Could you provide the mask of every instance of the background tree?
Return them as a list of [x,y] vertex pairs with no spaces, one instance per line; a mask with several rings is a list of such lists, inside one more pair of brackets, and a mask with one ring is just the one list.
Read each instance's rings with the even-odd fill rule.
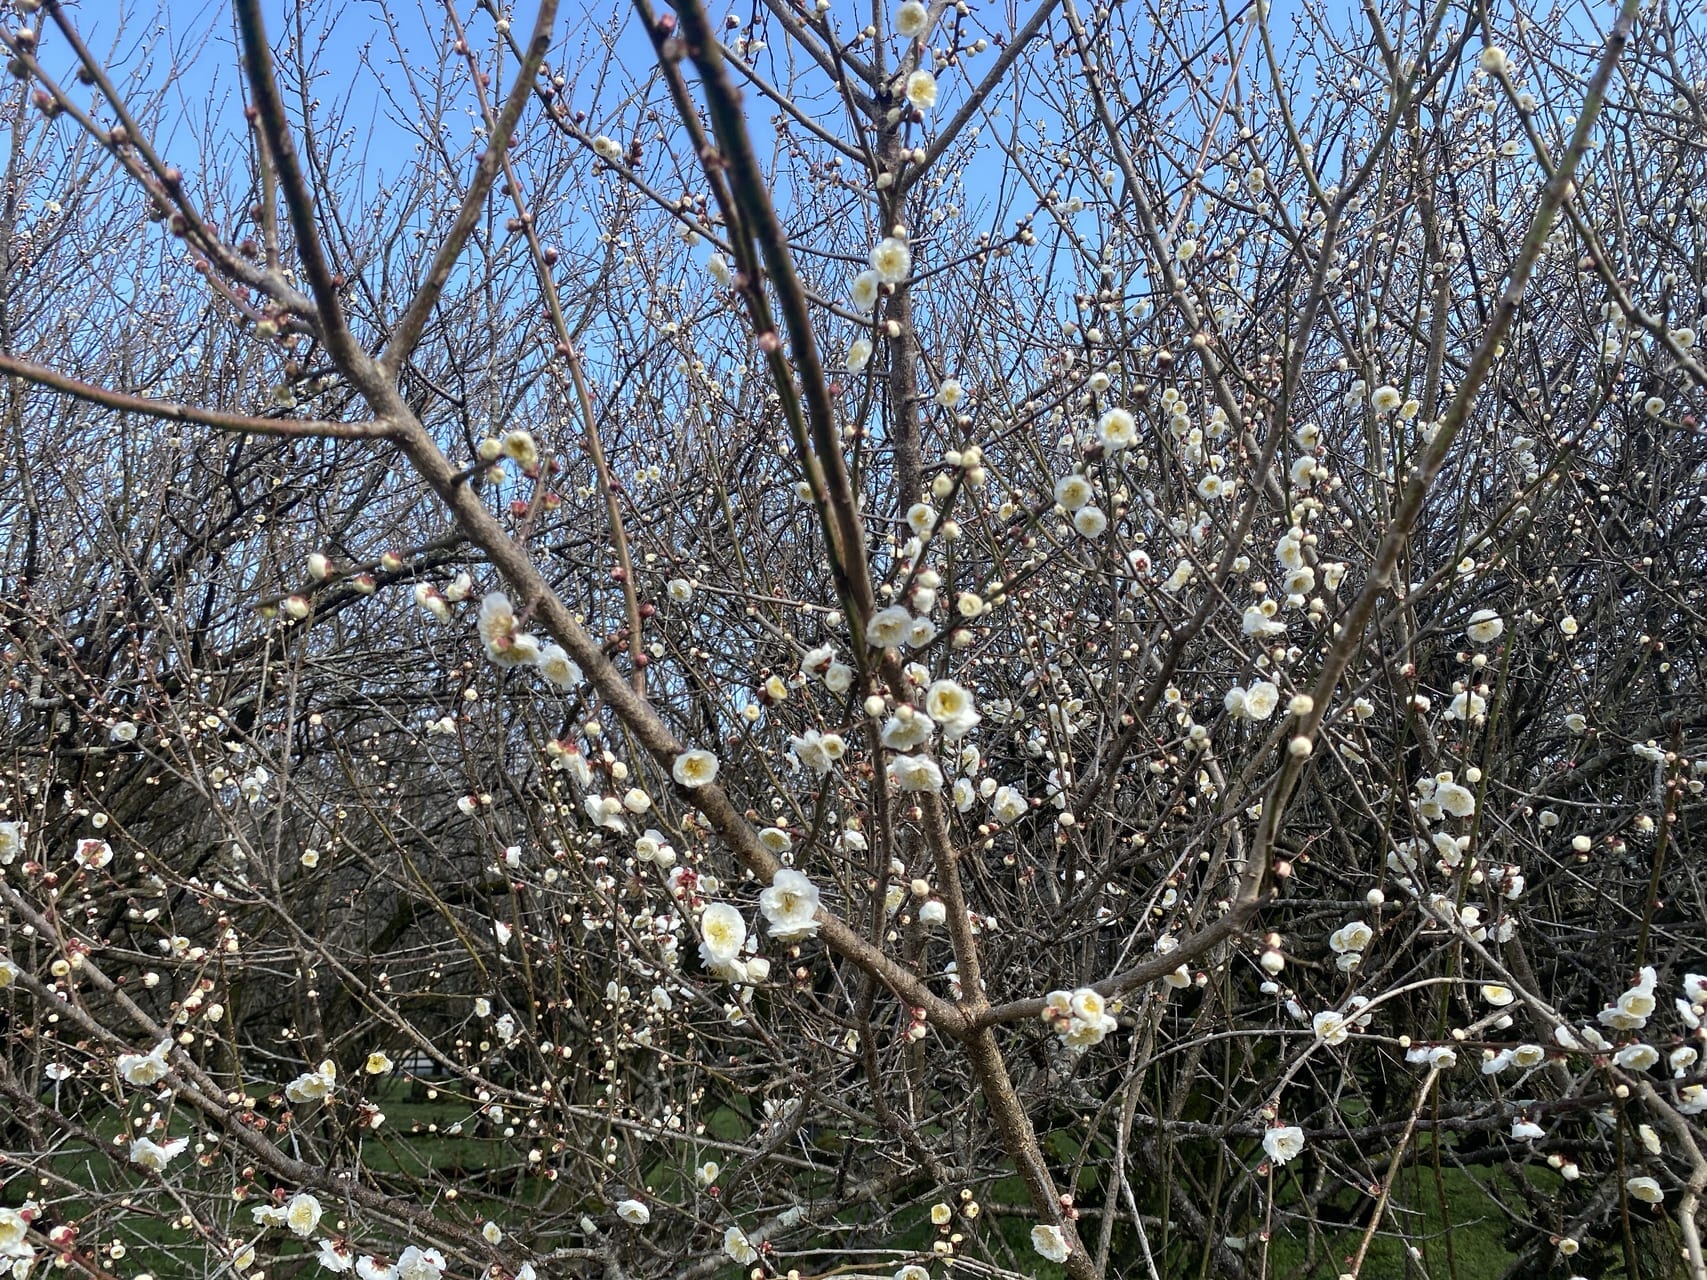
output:
[[1707,894],[1690,836],[1702,795],[1703,373],[1699,358],[1705,68],[1699,22],[1665,4],[1547,12],[1371,3],[1357,13],[1049,1],[1014,15],[937,2],[857,15],[769,0],[745,14],[460,6],[412,19],[235,0],[205,40],[88,27],[70,6],[29,0],[2,32],[14,73],[0,285],[6,436],[0,949],[2,1262],[96,1274],[451,1276],[1571,1274],[1707,1277],[1700,1237]]

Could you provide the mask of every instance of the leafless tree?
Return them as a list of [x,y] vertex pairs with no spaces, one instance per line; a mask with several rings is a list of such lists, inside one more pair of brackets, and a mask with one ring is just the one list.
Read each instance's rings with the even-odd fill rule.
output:
[[1692,824],[1702,821],[1707,453],[1697,335],[1707,274],[1707,50],[1700,18],[1663,0],[1597,7],[1118,4],[758,3],[743,13],[453,4],[408,15],[309,2],[209,6],[194,37],[62,3],[12,0],[0,289],[5,694],[0,695],[0,1270],[59,1265],[81,1275],[641,1276],[1030,1276],[1599,1274],[1703,1279],[1707,886]]

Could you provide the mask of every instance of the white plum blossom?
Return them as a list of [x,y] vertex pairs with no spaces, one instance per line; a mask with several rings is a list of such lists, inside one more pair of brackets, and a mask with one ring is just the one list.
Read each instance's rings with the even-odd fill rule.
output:
[[1303,1131],[1299,1126],[1274,1126],[1265,1132],[1262,1142],[1263,1148],[1271,1160],[1277,1165],[1283,1165],[1300,1154],[1304,1150],[1305,1140]]
[[850,297],[855,310],[862,312],[869,312],[873,310],[880,295],[880,289],[883,282],[877,271],[867,270],[859,273],[855,278],[850,291]]
[[1060,1227],[1050,1224],[1034,1226],[1031,1231],[1031,1240],[1034,1250],[1045,1259],[1055,1263],[1065,1263],[1071,1252],[1066,1238]]
[[1118,1022],[1107,1010],[1105,999],[1091,987],[1081,987],[1071,991],[1061,990],[1052,991],[1046,996],[1041,1018],[1050,1024],[1068,1048],[1081,1052],[1099,1043],[1118,1026]]
[[583,674],[580,668],[560,645],[550,644],[541,649],[537,662],[537,666],[542,675],[557,688],[565,690],[574,689],[583,682]]
[[845,742],[839,734],[821,732],[815,729],[806,729],[802,734],[789,738],[790,751],[801,765],[820,775],[827,774],[845,753]]
[[76,862],[86,869],[93,870],[102,869],[111,863],[114,855],[110,846],[106,841],[93,838],[85,838],[78,841],[74,857]]
[[1613,1060],[1617,1065],[1632,1070],[1645,1071],[1660,1063],[1659,1051],[1649,1044],[1638,1042],[1620,1048],[1615,1054]]
[[1365,949],[1373,938],[1373,930],[1365,921],[1354,920],[1336,929],[1329,939],[1330,948],[1337,954],[1360,952]]
[[941,790],[944,782],[940,768],[934,759],[925,754],[906,754],[893,757],[889,763],[888,773],[891,780],[901,791],[916,792],[936,792]]
[[909,103],[921,112],[929,110],[935,106],[938,95],[938,87],[935,77],[928,71],[920,69],[908,75],[905,87],[905,95]]
[[1093,540],[1099,537],[1106,531],[1108,524],[1108,517],[1100,507],[1088,505],[1073,513],[1073,527],[1082,537]]
[[1137,423],[1133,414],[1125,408],[1115,407],[1106,411],[1098,421],[1096,429],[1098,438],[1106,451],[1116,453],[1132,447],[1137,441]]
[[924,701],[925,712],[941,729],[945,738],[952,741],[963,738],[977,726],[981,718],[976,708],[973,696],[965,687],[950,679],[941,679],[932,683],[928,689]]
[[299,1104],[324,1099],[332,1093],[336,1079],[336,1066],[330,1059],[322,1062],[318,1070],[300,1075],[294,1079],[286,1086],[285,1095],[290,1102]]
[[1053,494],[1056,501],[1061,507],[1070,512],[1076,512],[1091,502],[1094,496],[1094,491],[1090,482],[1084,475],[1074,473],[1060,478],[1054,485]]
[[913,619],[912,615],[904,606],[892,605],[873,613],[867,623],[866,632],[867,643],[876,648],[898,648],[907,640]]
[[517,630],[519,624],[510,600],[501,592],[493,591],[482,598],[476,627],[490,660],[500,667],[513,667],[534,664],[542,652],[538,639]]
[[129,1149],[130,1161],[154,1173],[161,1173],[169,1162],[188,1148],[189,1142],[187,1138],[172,1139],[164,1143],[158,1143],[145,1135],[132,1140]]
[[745,920],[736,908],[726,903],[712,903],[705,908],[700,918],[701,941],[700,956],[707,967],[721,976],[727,976],[736,966],[747,935]]
[[1625,1186],[1626,1190],[1632,1198],[1647,1204],[1658,1204],[1664,1201],[1664,1191],[1656,1179],[1645,1175],[1631,1177],[1626,1180]]
[[1005,784],[997,787],[991,798],[991,812],[998,822],[1009,823],[1015,821],[1029,811],[1029,803],[1024,794],[1010,785]]
[[126,1083],[136,1087],[150,1087],[165,1077],[169,1069],[167,1056],[171,1047],[171,1040],[163,1040],[146,1054],[122,1053],[117,1060],[117,1068],[121,1077]]
[[640,1226],[647,1225],[651,1219],[650,1208],[640,1200],[629,1198],[616,1203],[615,1211],[620,1218],[631,1225]]
[[677,755],[672,762],[672,776],[678,785],[691,789],[711,784],[717,776],[719,765],[717,759],[711,752],[701,749],[691,749]]
[[284,1206],[284,1224],[297,1236],[306,1238],[314,1233],[322,1216],[322,1206],[315,1196],[307,1192],[298,1192]]
[[[869,259],[871,269],[882,283],[897,284],[907,279],[911,269],[911,253],[906,240],[892,236],[885,238],[872,248]],[[934,102],[934,80],[932,86]]]
[[1444,714],[1449,719],[1464,721],[1478,721],[1486,712],[1486,701],[1482,695],[1473,690],[1463,690],[1455,695]]
[[1637,983],[1620,995],[1616,1003],[1599,1014],[1599,1022],[1616,1030],[1629,1030],[1641,1028],[1658,1007],[1655,992],[1657,973],[1653,966],[1645,966],[1641,969]]
[[410,1245],[403,1250],[395,1265],[396,1280],[441,1280],[447,1264],[443,1255],[436,1249],[423,1249],[418,1246]]
[[19,1209],[8,1206],[0,1206],[0,1259],[17,1260],[25,1266],[21,1274],[14,1265],[11,1270],[15,1276],[28,1274],[28,1263],[34,1256],[34,1249],[28,1240],[29,1220]]
[[803,873],[792,869],[782,869],[776,873],[770,886],[761,892],[759,903],[772,937],[781,942],[795,942],[815,935],[820,927],[816,917],[820,904],[820,891]]
[[1503,633],[1505,626],[1504,621],[1496,611],[1489,609],[1480,609],[1471,614],[1465,628],[1466,637],[1474,644],[1487,645],[1496,641]]
[[1349,1038],[1351,1030],[1351,1021],[1342,1013],[1332,1010],[1326,1010],[1316,1013],[1311,1020],[1312,1029],[1319,1040],[1331,1046],[1343,1045]]
[[735,1262],[743,1266],[750,1265],[758,1259],[758,1251],[752,1244],[745,1232],[738,1226],[732,1225],[725,1231],[722,1244],[725,1254]]
[[1279,700],[1279,690],[1272,682],[1265,680],[1254,682],[1244,693],[1244,714],[1254,720],[1267,720],[1277,708]]

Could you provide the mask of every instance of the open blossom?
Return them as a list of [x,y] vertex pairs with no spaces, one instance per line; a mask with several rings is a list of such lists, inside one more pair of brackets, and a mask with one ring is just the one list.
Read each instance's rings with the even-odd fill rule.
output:
[[307,1192],[299,1192],[286,1203],[284,1211],[285,1223],[295,1235],[305,1238],[313,1234],[322,1216],[322,1206],[316,1197]]
[[976,727],[981,718],[975,707],[973,696],[965,687],[950,679],[942,679],[932,683],[926,693],[924,702],[926,714],[941,728],[945,738],[955,740],[964,737]]
[[171,1043],[167,1040],[159,1043],[146,1055],[128,1053],[118,1056],[117,1065],[120,1076],[126,1083],[136,1087],[149,1087],[163,1079],[168,1070],[167,1056]]
[[1097,539],[1107,530],[1108,518],[1105,512],[1099,507],[1087,505],[1074,513],[1073,524],[1076,531],[1082,536],[1088,539]]
[[1063,1264],[1069,1256],[1069,1247],[1066,1239],[1060,1228],[1050,1223],[1033,1227],[1031,1233],[1031,1239],[1034,1250],[1041,1256],[1050,1261]]
[[1312,1019],[1312,1028],[1318,1039],[1331,1046],[1343,1045],[1349,1038],[1351,1027],[1349,1020],[1341,1013],[1330,1009],[1316,1013]]
[[898,284],[906,279],[911,269],[911,252],[906,240],[892,236],[885,238],[872,248],[869,259],[871,269],[882,283]]
[[1111,453],[1122,451],[1134,445],[1137,439],[1137,423],[1133,414],[1125,408],[1115,407],[1109,409],[1099,418],[1096,429],[1098,438],[1105,450]]
[[679,786],[691,788],[706,786],[713,782],[718,772],[718,761],[711,752],[701,749],[691,749],[676,756],[672,764],[672,776]]
[[7,1206],[0,1206],[0,1259],[29,1259],[33,1257],[33,1248],[28,1241],[29,1219],[17,1209]]
[[541,649],[537,661],[538,668],[543,676],[558,689],[571,690],[582,683],[583,672],[560,645],[550,644]]
[[1278,706],[1279,690],[1272,682],[1264,680],[1253,683],[1245,692],[1244,703],[1245,714],[1255,720],[1267,720]]
[[923,35],[928,24],[928,9],[918,0],[906,0],[897,10],[895,16],[895,28],[898,34],[909,39],[916,38]]
[[1029,802],[1024,794],[1010,785],[1004,785],[998,787],[991,798],[991,812],[997,821],[1007,823],[1012,822],[1023,816],[1029,809]]
[[1458,693],[1450,703],[1445,713],[1446,718],[1464,721],[1477,720],[1485,714],[1486,702],[1483,696],[1472,690],[1465,690]]
[[1475,812],[1475,795],[1469,789],[1453,781],[1449,777],[1445,780],[1438,782],[1434,791],[1434,798],[1445,812],[1456,817],[1467,817]]
[[737,961],[747,935],[745,920],[736,908],[726,903],[713,903],[706,907],[700,918],[701,943],[700,954],[705,965],[716,973],[731,969]]
[[895,714],[886,719],[880,732],[880,741],[885,748],[897,751],[907,751],[927,741],[934,731],[934,723],[928,716],[920,715],[911,706],[903,705]]
[[794,736],[789,739],[790,750],[801,765],[821,775],[827,773],[845,753],[845,742],[839,734],[826,734],[814,729],[808,729],[798,736]]
[[447,1264],[443,1255],[437,1249],[425,1249],[411,1245],[404,1249],[397,1261],[395,1269],[397,1280],[441,1280]]
[[113,861],[113,853],[106,841],[92,838],[78,840],[75,855],[77,863],[87,869],[94,870],[104,868]]
[[876,305],[882,280],[876,270],[867,270],[859,273],[855,278],[850,291],[850,297],[855,310],[862,312],[871,312]]
[[905,95],[909,103],[919,111],[927,111],[935,106],[938,95],[938,85],[932,72],[920,69],[910,74],[906,80]]
[[1329,938],[1330,949],[1339,954],[1362,951],[1368,946],[1373,937],[1373,929],[1364,921],[1351,921],[1337,929]]
[[759,1255],[757,1250],[751,1243],[745,1232],[739,1226],[730,1226],[726,1231],[723,1238],[723,1250],[731,1259],[742,1266],[746,1266],[756,1261]]
[[846,358],[846,366],[849,372],[854,373],[862,372],[867,366],[873,352],[873,346],[870,340],[864,337],[856,338],[850,346]]
[[495,664],[504,667],[528,665],[537,661],[542,651],[536,638],[516,632],[518,622],[510,601],[502,592],[491,592],[482,598],[477,623],[477,629],[489,657]]
[[637,1199],[625,1199],[616,1204],[615,1211],[622,1220],[632,1225],[643,1226],[650,1222],[651,1216],[648,1206]]
[[1599,1019],[1603,1024],[1618,1030],[1628,1030],[1642,1027],[1657,1008],[1655,989],[1657,974],[1653,966],[1644,966],[1640,972],[1638,982],[1619,996],[1615,1005],[1601,1012]]
[[349,1244],[342,1240],[323,1238],[316,1241],[318,1251],[314,1259],[321,1268],[337,1274],[349,1273],[355,1267],[355,1256]]
[[1070,474],[1057,479],[1053,491],[1056,502],[1066,511],[1075,512],[1087,505],[1095,495],[1090,481],[1085,476],[1078,474]]
[[1654,1178],[1646,1176],[1638,1176],[1627,1179],[1625,1186],[1631,1197],[1644,1203],[1657,1204],[1663,1202],[1664,1194],[1662,1187]]
[[1278,1165],[1283,1165],[1301,1153],[1305,1145],[1304,1133],[1299,1126],[1279,1126],[1267,1130],[1262,1141],[1263,1148],[1271,1160]]
[[897,787],[903,791],[918,792],[924,791],[933,792],[940,791],[943,785],[943,775],[935,760],[924,754],[897,755],[889,763],[889,775]]
[[161,1173],[170,1161],[187,1149],[189,1143],[187,1138],[177,1138],[161,1144],[147,1137],[138,1137],[130,1144],[129,1159],[134,1163],[155,1173]]
[[[1284,634],[1287,628],[1285,623],[1275,619],[1274,614],[1278,607],[1273,600],[1266,600],[1246,607],[1241,617],[1241,631],[1248,636],[1271,636]],[[1189,562],[1182,562],[1182,566],[1189,567]]]
[[1082,1051],[1102,1042],[1107,1035],[1118,1027],[1118,1022],[1107,1010],[1105,999],[1094,988],[1084,987],[1070,991],[1060,990],[1049,992],[1041,1017],[1052,1026],[1067,1047],[1076,1051]]
[[1473,643],[1479,645],[1491,644],[1503,634],[1505,623],[1496,611],[1489,609],[1480,609],[1470,615],[1465,629],[1466,637]]
[[796,870],[785,869],[777,872],[770,886],[760,893],[760,908],[766,919],[772,937],[783,942],[797,941],[815,935],[819,926],[816,916],[820,903],[820,891],[804,874]]
[[1639,1042],[1622,1047],[1614,1056],[1614,1061],[1618,1066],[1633,1070],[1647,1070],[1658,1064],[1660,1057],[1659,1051],[1649,1044]]
[[897,648],[907,640],[913,617],[904,606],[891,605],[872,614],[866,626],[866,641],[876,648]]
[[317,1071],[302,1074],[290,1082],[285,1089],[287,1100],[293,1103],[303,1103],[323,1099],[329,1096],[335,1086],[336,1074],[335,1064],[328,1060],[321,1063]]
[[17,821],[0,822],[0,865],[9,864],[15,860],[22,848],[22,827]]

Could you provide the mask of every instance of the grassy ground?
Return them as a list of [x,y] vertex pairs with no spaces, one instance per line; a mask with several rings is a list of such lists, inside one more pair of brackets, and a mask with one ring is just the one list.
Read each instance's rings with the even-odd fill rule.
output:
[[[1479,1178],[1499,1180],[1508,1175],[1443,1167],[1437,1189],[1433,1168],[1418,1167],[1403,1173],[1361,1271],[1370,1280],[1500,1280],[1517,1259],[1504,1245],[1508,1224]],[[446,1179],[463,1189],[458,1215],[483,1213],[470,1175],[515,1158],[507,1143],[482,1135],[463,1105],[446,1097],[431,1100],[398,1084],[376,1098],[388,1117],[382,1130],[363,1141],[363,1162],[380,1180]],[[205,1246],[172,1221],[179,1208],[156,1189],[144,1186],[119,1151],[64,1153],[55,1163],[57,1172],[80,1185],[134,1186],[133,1209],[105,1222],[97,1239],[125,1241],[123,1275],[190,1276]],[[1261,1280],[1334,1280],[1360,1245],[1372,1201],[1347,1188],[1327,1212],[1348,1225],[1308,1227],[1286,1210],[1299,1199],[1296,1167],[1275,1181],[1276,1209],[1270,1241],[1260,1241],[1260,1223],[1251,1223],[1240,1250]],[[1033,1219],[1016,1214],[989,1214],[973,1225],[957,1218],[952,1227],[1010,1257],[997,1260],[1039,1280],[1057,1280],[1064,1272],[1036,1255],[1029,1240]],[[1216,1276],[1203,1243],[1176,1229],[1167,1242],[1151,1234],[1158,1267],[1167,1280]],[[912,1205],[895,1219],[889,1247],[926,1254],[944,1233],[929,1222],[927,1205]],[[1145,1270],[1129,1226],[1116,1229],[1112,1275],[1143,1275]],[[273,1234],[268,1244],[306,1255],[282,1261],[271,1273],[280,1280],[320,1274],[307,1249]],[[692,1171],[659,1165],[645,1177],[662,1199],[689,1192]],[[1027,1192],[1018,1178],[1009,1178],[977,1189],[980,1198],[996,1204],[1024,1204]],[[707,1118],[714,1136],[738,1140],[750,1131],[750,1121],[727,1110]],[[58,1218],[76,1221],[91,1207],[56,1197]],[[1618,1258],[1609,1258],[1589,1272],[1606,1280],[1626,1275]],[[526,1178],[515,1188],[523,1198],[550,1185]],[[1082,1205],[1102,1202],[1094,1187],[1080,1187]],[[870,1206],[848,1212],[848,1224],[869,1219]],[[1558,1180],[1549,1170],[1532,1170],[1536,1184]],[[1642,1267],[1645,1280],[1669,1280],[1662,1271]],[[16,1181],[6,1189],[12,1204],[25,1189]],[[1095,1240],[1097,1223],[1087,1218],[1083,1231]],[[731,1263],[729,1277],[745,1272]],[[1055,1153],[1070,1164],[1071,1153]]]

